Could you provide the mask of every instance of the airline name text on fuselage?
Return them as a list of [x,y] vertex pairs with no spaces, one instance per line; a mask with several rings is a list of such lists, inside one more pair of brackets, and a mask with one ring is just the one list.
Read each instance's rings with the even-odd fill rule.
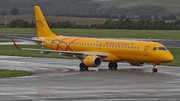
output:
[[105,45],[106,44],[111,45],[119,45],[128,46],[132,46],[136,43],[130,42],[131,43],[123,42],[118,42],[110,41],[106,41]]

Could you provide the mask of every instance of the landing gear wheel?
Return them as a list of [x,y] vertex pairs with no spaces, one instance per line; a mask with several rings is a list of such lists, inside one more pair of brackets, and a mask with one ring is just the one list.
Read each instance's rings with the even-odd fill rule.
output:
[[84,69],[86,71],[88,71],[89,70],[87,66],[85,66]]
[[157,70],[157,65],[159,65],[159,63],[152,63],[153,67],[152,71],[153,73],[157,73],[158,69]]
[[108,65],[109,69],[113,69],[113,63],[111,61]]
[[157,73],[158,69],[156,68],[154,68],[152,69],[153,73]]
[[84,64],[82,63],[79,64],[80,71],[83,71],[84,67]]
[[114,70],[116,70],[118,66],[119,65],[115,62],[110,62],[108,65],[109,69]]
[[80,63],[79,65],[80,71],[88,71],[88,67],[83,63]]

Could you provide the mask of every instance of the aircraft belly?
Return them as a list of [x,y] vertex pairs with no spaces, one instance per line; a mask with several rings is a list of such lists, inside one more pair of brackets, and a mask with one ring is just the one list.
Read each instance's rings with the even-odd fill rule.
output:
[[109,53],[108,52],[109,56],[107,57],[102,58],[103,61],[106,62],[118,62],[123,61],[118,57],[113,54]]

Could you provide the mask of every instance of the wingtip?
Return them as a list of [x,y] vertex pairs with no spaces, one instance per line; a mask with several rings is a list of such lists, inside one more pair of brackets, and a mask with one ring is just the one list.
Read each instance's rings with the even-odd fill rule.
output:
[[21,49],[16,43],[12,37],[11,39],[14,45],[17,49]]

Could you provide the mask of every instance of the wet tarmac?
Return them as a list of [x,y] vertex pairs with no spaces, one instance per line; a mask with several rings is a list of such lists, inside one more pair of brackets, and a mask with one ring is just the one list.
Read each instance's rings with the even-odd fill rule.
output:
[[0,56],[0,69],[24,70],[33,72],[33,75],[29,76],[9,78],[0,79],[0,101],[93,101],[91,100],[98,101],[157,101],[180,101],[180,67],[158,66],[158,73],[152,73],[152,65],[145,65],[141,67],[133,67],[126,63],[119,63],[118,70],[107,70],[107,63],[103,63],[101,67],[97,68],[92,68],[88,71],[80,72],[78,67],[80,60],[74,60],[46,58],[20,57],[14,56]]

